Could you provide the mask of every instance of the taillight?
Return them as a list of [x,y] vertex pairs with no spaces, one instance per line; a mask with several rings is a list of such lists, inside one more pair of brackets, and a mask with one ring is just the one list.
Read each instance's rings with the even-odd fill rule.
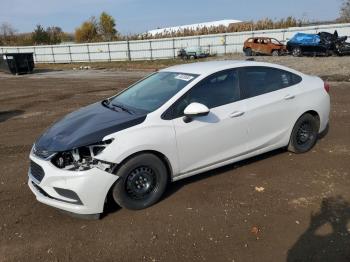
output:
[[330,91],[330,84],[326,82],[324,82],[324,88],[328,94]]

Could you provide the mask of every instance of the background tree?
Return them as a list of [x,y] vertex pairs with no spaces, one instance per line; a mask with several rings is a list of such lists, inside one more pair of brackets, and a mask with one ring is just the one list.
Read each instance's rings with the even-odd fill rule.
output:
[[80,27],[75,30],[75,38],[76,42],[80,43],[89,42],[95,42],[99,40],[98,29],[98,24],[94,16],[89,20],[84,22]]
[[106,13],[107,12],[102,12],[100,16],[99,23],[99,33],[104,41],[110,41],[115,39],[117,34],[116,26],[114,18]]
[[343,3],[340,10],[340,16],[338,20],[338,21],[343,22],[350,22],[350,0],[343,0]]
[[16,35],[15,37],[16,31],[16,29],[10,24],[6,22],[5,22],[0,25],[0,44],[3,45],[11,45],[15,41]]
[[56,26],[50,26],[52,27],[48,27],[46,31],[48,35],[49,39],[49,43],[52,44],[58,44],[62,42],[62,37],[63,39],[64,34],[61,28]]
[[32,34],[32,40],[33,44],[37,45],[44,44],[50,44],[50,37],[48,33],[44,29],[41,25],[37,25],[33,33]]

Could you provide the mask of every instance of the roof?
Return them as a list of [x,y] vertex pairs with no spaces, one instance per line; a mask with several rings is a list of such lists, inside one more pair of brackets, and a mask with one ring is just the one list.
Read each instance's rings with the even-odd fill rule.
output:
[[192,74],[205,75],[213,73],[219,71],[231,68],[242,66],[265,66],[278,68],[300,74],[301,73],[291,69],[280,65],[262,62],[251,61],[241,60],[224,60],[220,61],[210,61],[193,63],[183,64],[170,67],[160,70],[161,71],[170,72],[174,72]]
[[186,29],[190,29],[195,30],[199,28],[208,27],[213,27],[224,26],[228,27],[231,24],[237,23],[241,23],[243,21],[238,20],[228,19],[227,20],[223,20],[207,22],[203,23],[192,24],[179,26],[170,27],[158,29],[148,31],[147,33],[153,35],[160,34],[168,32],[175,32],[180,31]]
[[166,71],[177,72],[195,74],[200,74],[198,75],[206,74],[223,69],[236,65],[240,63],[248,63],[248,61],[232,60],[225,60],[221,61],[211,61],[192,63],[178,65],[166,68],[160,71]]
[[265,37],[255,36],[257,37],[252,37],[248,38],[248,40],[251,39],[277,39],[273,37]]

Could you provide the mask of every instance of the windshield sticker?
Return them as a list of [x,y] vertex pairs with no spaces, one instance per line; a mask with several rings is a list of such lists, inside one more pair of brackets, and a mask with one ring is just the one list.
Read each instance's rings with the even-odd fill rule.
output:
[[187,82],[193,79],[194,77],[190,75],[180,74],[176,76],[175,75],[175,79],[182,80]]

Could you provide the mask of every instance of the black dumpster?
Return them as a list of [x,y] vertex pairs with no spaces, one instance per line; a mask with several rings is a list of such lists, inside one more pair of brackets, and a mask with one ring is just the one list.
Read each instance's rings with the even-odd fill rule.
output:
[[0,55],[0,71],[2,71],[14,74],[21,74],[30,73],[33,71],[34,67],[33,53],[6,53]]

